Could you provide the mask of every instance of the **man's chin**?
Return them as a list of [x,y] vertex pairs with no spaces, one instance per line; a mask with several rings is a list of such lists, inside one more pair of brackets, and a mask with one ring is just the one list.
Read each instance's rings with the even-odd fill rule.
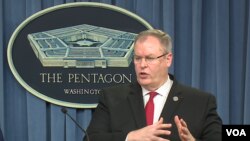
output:
[[145,87],[151,84],[150,83],[148,80],[140,80],[138,81],[141,86],[145,86]]

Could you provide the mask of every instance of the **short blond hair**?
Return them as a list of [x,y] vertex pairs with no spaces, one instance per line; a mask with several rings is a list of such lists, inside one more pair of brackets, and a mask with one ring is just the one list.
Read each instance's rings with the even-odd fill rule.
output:
[[136,44],[137,41],[142,41],[146,40],[147,37],[150,36],[156,37],[160,42],[161,43],[164,48],[165,46],[164,50],[167,52],[165,53],[172,52],[172,40],[168,33],[161,31],[163,30],[155,29],[149,29],[144,31],[143,31],[139,33],[135,39],[134,43]]

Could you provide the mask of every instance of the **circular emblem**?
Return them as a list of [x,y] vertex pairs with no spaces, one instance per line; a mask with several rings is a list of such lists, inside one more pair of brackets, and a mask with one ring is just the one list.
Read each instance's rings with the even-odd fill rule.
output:
[[112,5],[89,2],[79,2],[77,3],[63,4],[46,9],[34,14],[19,25],[11,37],[8,46],[8,62],[11,70],[17,80],[27,91],[44,100],[62,106],[77,108],[95,108],[98,102],[100,90],[105,87],[127,83],[135,81],[134,65],[132,61],[133,55],[133,45],[136,35],[143,30],[153,28],[147,22],[138,16],[124,9]]

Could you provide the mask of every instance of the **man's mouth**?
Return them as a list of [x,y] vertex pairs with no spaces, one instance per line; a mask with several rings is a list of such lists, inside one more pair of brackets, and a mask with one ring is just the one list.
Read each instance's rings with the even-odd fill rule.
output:
[[140,72],[139,74],[140,78],[144,78],[148,76],[148,74],[144,72]]

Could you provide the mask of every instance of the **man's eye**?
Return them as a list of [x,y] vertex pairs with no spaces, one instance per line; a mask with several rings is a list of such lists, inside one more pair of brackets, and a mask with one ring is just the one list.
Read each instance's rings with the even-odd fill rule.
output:
[[145,60],[152,61],[156,58],[147,57],[149,58],[145,58],[147,59]]
[[141,60],[141,58],[140,57],[136,57],[133,59],[137,60]]

